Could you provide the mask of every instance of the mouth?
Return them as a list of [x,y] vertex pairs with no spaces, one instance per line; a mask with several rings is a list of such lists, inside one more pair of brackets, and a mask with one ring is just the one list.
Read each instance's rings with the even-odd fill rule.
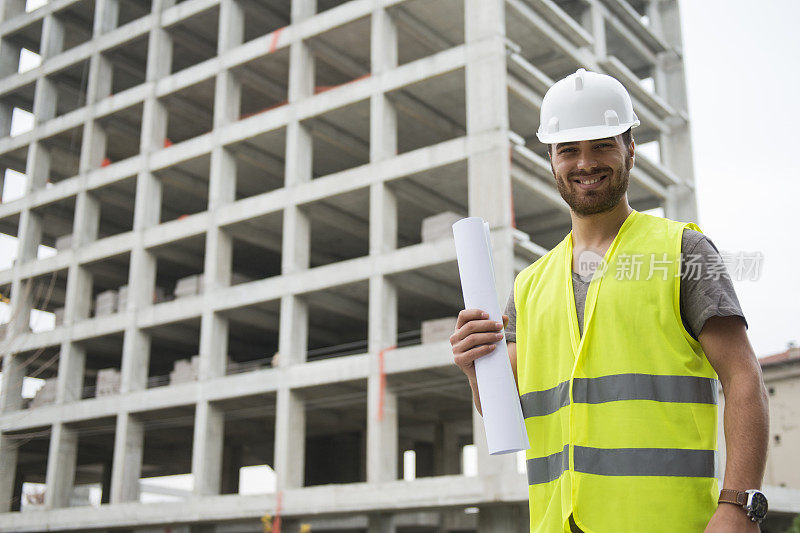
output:
[[587,176],[571,180],[580,188],[586,190],[593,189],[598,187],[602,185],[607,178],[607,174],[595,174],[597,175]]

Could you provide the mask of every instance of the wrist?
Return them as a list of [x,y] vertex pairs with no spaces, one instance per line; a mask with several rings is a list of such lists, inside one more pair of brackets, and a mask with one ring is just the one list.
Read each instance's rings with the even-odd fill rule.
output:
[[724,522],[730,525],[736,525],[737,530],[748,530],[758,531],[759,527],[758,523],[751,520],[747,515],[747,511],[743,508],[732,504],[724,503],[720,503],[715,514],[724,520]]
[[743,491],[732,489],[722,489],[718,501],[718,508],[727,516],[732,517],[737,516],[755,523],[760,523],[765,517],[768,509],[768,505],[766,497],[760,490],[754,489]]

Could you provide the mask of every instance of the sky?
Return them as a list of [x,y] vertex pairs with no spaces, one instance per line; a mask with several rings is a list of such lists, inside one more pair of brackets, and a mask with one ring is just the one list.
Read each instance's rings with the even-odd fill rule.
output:
[[796,23],[800,18],[800,2],[793,0],[680,0],[698,208],[699,226],[723,252],[760,252],[764,255],[758,280],[733,280],[748,326],[748,335],[757,355],[762,356],[784,351],[789,341],[800,342],[800,254],[797,232],[800,221],[800,174],[793,155],[799,148],[798,123],[800,119],[800,35]]

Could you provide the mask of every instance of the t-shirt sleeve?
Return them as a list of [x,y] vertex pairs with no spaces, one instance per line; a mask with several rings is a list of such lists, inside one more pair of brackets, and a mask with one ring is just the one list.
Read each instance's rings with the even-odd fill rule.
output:
[[680,292],[680,310],[684,325],[696,340],[706,321],[713,316],[739,316],[747,328],[747,323],[735,292],[731,279],[720,254],[713,242],[705,235],[694,230],[684,229],[682,244]]
[[512,287],[504,313],[510,318],[508,324],[505,328],[505,333],[506,341],[516,343],[516,310],[514,298],[514,291]]

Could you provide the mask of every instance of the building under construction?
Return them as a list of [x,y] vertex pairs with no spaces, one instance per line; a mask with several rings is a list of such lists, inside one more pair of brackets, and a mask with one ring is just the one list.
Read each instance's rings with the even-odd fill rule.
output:
[[[280,517],[282,532],[527,532],[527,478],[518,456],[487,456],[482,419],[473,408],[468,382],[454,364],[448,338],[463,303],[450,225],[461,216],[481,216],[491,224],[498,293],[504,301],[518,272],[559,241],[571,229],[568,208],[555,188],[545,147],[535,139],[542,96],[550,84],[581,67],[613,75],[627,86],[642,124],[634,133],[638,151],[629,189],[630,205],[639,210],[661,207],[671,219],[697,218],[677,0],[55,0],[27,13],[25,0],[1,0],[0,24],[0,166],[25,176],[25,195],[0,204],[0,232],[17,239],[13,266],[0,272],[0,293],[11,300],[4,330],[0,427],[0,530],[257,531]],[[242,490],[242,474],[259,466],[261,493]],[[32,128],[12,133],[12,117],[32,114]],[[53,329],[30,328],[40,312],[53,314]],[[190,480],[184,488],[154,484],[166,475]],[[40,64],[20,70],[21,56],[38,56]]]

